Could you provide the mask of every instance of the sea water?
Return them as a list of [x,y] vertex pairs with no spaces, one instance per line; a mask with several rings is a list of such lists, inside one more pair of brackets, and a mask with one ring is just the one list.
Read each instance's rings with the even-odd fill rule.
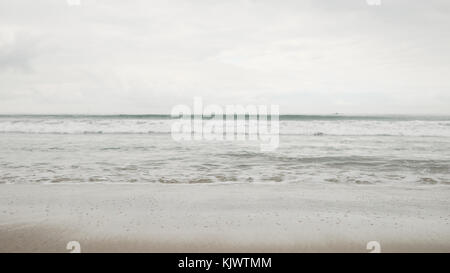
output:
[[275,151],[262,152],[257,141],[240,140],[230,141],[175,141],[171,133],[171,124],[175,121],[166,115],[119,115],[115,116],[59,115],[47,116],[3,115],[0,119],[0,183],[205,183],[298,183],[358,185],[387,184],[410,187],[419,186],[450,185],[450,116],[392,116],[292,115],[280,116],[279,145]]

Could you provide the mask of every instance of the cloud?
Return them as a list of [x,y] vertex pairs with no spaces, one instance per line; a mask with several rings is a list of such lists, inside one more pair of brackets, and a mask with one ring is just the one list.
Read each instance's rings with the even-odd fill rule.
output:
[[24,33],[18,32],[0,32],[1,37],[0,41],[0,71],[11,70],[21,72],[26,72],[28,73],[32,71],[31,61],[35,57],[36,53],[36,40],[29,36]]
[[450,61],[449,45],[450,5],[447,1],[396,1],[382,0],[381,6],[368,6],[365,0],[341,1],[260,1],[242,0],[220,1],[122,1],[82,0],[80,6],[69,6],[65,0],[34,1],[28,0],[0,1],[0,112],[17,113],[21,112],[46,113],[169,113],[172,107],[179,103],[191,104],[193,96],[202,96],[206,102],[218,104],[240,103],[245,104],[278,103],[282,113],[418,113],[449,113]]

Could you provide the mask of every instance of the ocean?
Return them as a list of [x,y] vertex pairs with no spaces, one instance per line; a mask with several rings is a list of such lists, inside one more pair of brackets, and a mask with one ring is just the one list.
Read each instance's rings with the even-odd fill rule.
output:
[[236,141],[199,140],[185,141],[175,141],[171,134],[171,124],[175,121],[167,115],[126,115],[104,116],[73,115],[1,115],[0,120],[0,183],[180,183],[296,183],[311,184],[374,185],[378,184],[408,187],[450,185],[450,116],[406,116],[402,115],[356,116],[330,115],[281,115],[279,123],[279,147],[274,151],[262,152],[257,141],[244,140]]

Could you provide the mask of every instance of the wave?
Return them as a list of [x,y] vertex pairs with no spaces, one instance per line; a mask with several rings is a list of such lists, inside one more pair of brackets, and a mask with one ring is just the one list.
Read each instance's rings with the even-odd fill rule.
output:
[[[361,120],[384,121],[450,121],[450,116],[446,115],[344,115],[336,113],[337,114],[323,115],[295,115],[291,114],[287,115],[279,115],[280,120],[292,121],[296,120],[300,121],[321,120]],[[32,119],[116,119],[139,119],[162,120],[178,119],[177,118],[167,114],[143,114],[139,115],[121,114],[116,115],[0,115],[0,119],[5,118]],[[257,118],[256,115],[240,115],[235,117],[239,119],[244,118],[249,119]],[[203,119],[210,119],[212,116],[202,116]]]
[[[0,133],[35,134],[170,134],[172,125],[176,120],[165,118],[129,118],[122,118],[79,116],[74,117],[68,116],[63,117],[47,116],[2,116],[0,119]],[[280,136],[313,136],[317,137],[336,136],[405,136],[430,137],[450,137],[450,121],[422,120],[353,120],[328,120],[281,120],[279,132]]]

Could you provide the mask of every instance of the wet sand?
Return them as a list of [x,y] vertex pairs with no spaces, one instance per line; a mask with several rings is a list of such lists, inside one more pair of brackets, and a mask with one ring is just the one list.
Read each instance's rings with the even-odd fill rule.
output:
[[379,241],[382,252],[450,252],[450,188],[446,186],[417,186],[408,188],[379,185],[305,184],[260,183],[238,184],[135,184],[0,184],[0,252],[69,252],[65,245],[70,241],[79,241],[82,252],[368,252],[365,245],[370,241]]

